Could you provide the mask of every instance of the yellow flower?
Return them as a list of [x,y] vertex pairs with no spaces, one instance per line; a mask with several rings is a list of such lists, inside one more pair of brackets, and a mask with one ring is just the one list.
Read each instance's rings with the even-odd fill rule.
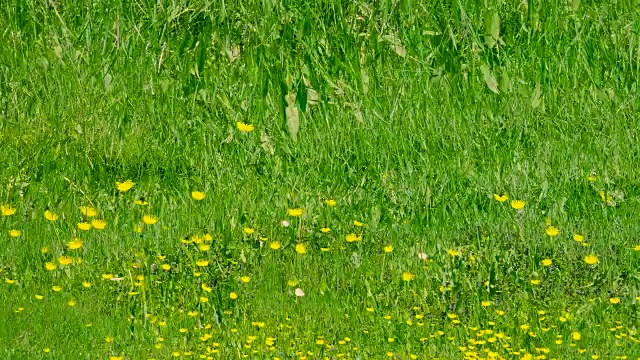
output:
[[17,283],[16,282],[16,280],[7,278],[5,278],[5,282],[10,285]]
[[233,300],[237,299],[238,298],[238,294],[236,292],[232,292],[229,294],[229,298]]
[[559,232],[558,228],[553,226],[549,226],[546,230],[546,234],[552,237],[556,236],[560,233]]
[[44,298],[44,296],[40,295],[37,294],[36,296],[35,294],[35,298],[38,300],[43,300]]
[[13,229],[9,231],[10,238],[11,237],[19,237],[22,233],[22,231],[20,230]]
[[295,249],[297,253],[301,254],[305,254],[306,252],[306,248],[304,244],[300,243],[298,244],[296,244]]
[[61,291],[62,289],[62,287],[58,286],[52,286],[52,291],[57,292]]
[[274,241],[276,242],[271,242],[270,245],[269,245],[271,249],[276,250],[280,249],[281,247],[281,246],[280,242]]
[[41,253],[43,254],[47,254],[49,250],[47,247],[42,247],[41,249]]
[[388,245],[384,247],[383,250],[386,253],[391,253],[393,250],[393,246],[389,245]]
[[287,284],[289,285],[287,286],[293,287],[297,285],[298,283],[298,281],[294,279],[290,279],[292,280],[288,280]]
[[163,270],[168,271],[172,268],[171,267],[170,265],[165,263],[166,264],[162,264],[161,267]]
[[84,288],[88,288],[92,286],[92,283],[88,281],[84,281],[83,280],[82,285]]
[[58,262],[60,265],[66,265],[64,266],[71,264],[73,261],[71,257],[66,256],[62,256],[57,258]]
[[59,217],[58,215],[49,210],[47,210],[44,212],[44,216],[46,220],[51,221],[56,221]]
[[581,340],[581,334],[579,332],[575,331],[573,332],[572,333],[572,338],[574,341],[578,341]]
[[457,257],[455,256],[460,256],[460,251],[451,249],[449,249],[448,251],[447,249],[447,254],[449,254],[450,256]]
[[548,259],[543,259],[542,261],[542,265],[545,266],[551,266],[553,262],[551,261],[553,260],[546,258]]
[[206,292],[210,293],[212,290],[213,289],[206,284],[202,284],[201,286],[202,290],[204,290]]
[[574,233],[573,238],[576,242],[582,242],[584,240],[584,236],[579,234],[575,234]]
[[91,224],[95,229],[102,230],[106,227],[107,223],[105,220],[101,219],[95,219],[91,221]]
[[81,213],[86,216],[89,217],[93,217],[97,215],[97,211],[95,208],[88,206],[81,206],[80,209]]
[[199,246],[198,244],[198,249],[203,252],[208,251],[210,249],[210,245],[208,244],[200,244]]
[[301,216],[304,212],[304,210],[300,208],[294,208],[292,209],[288,209],[288,213],[290,216],[297,217]]
[[636,245],[633,249],[636,251],[640,251],[640,245]]
[[105,338],[105,342],[108,343],[112,343],[114,339],[113,338],[112,336],[108,336]]
[[511,203],[511,207],[517,210],[523,209],[526,203],[525,201],[521,200],[512,200]]
[[67,248],[70,250],[74,250],[79,249],[81,248],[83,244],[82,241],[77,238],[73,238],[72,241],[68,242],[67,244]]
[[46,270],[51,271],[55,270],[57,267],[57,265],[55,263],[51,262],[47,262],[45,265]]
[[243,232],[248,235],[250,235],[254,233],[255,231],[256,230],[250,227],[245,227],[244,229],[243,227]]
[[143,222],[148,225],[152,225],[156,223],[157,223],[158,220],[157,217],[155,217],[151,215],[144,215],[143,218]]
[[91,229],[92,227],[93,226],[89,223],[85,222],[80,222],[82,223],[78,223],[78,225],[77,225],[80,230],[86,231]]
[[206,196],[204,192],[198,191],[192,191],[191,195],[194,200],[199,201],[203,200]]
[[200,296],[200,300],[202,303],[206,303],[208,302],[208,298],[203,296],[201,298]]
[[356,242],[361,241],[361,237],[360,237],[353,233],[351,233],[346,236],[346,241],[349,242]]
[[67,306],[73,307],[77,304],[76,300],[72,299],[70,300],[69,300],[67,304],[69,305]]
[[361,227],[367,225],[363,223],[356,220],[353,220],[353,224],[358,227]]
[[251,279],[251,277],[247,276],[243,276],[240,278],[241,282],[245,283],[249,283]]
[[403,280],[406,281],[410,281],[414,279],[415,277],[415,275],[409,272],[403,272],[402,277]]
[[240,121],[236,122],[236,124],[237,127],[240,132],[248,133],[254,130],[255,128],[253,125],[244,123],[245,122],[239,122]]
[[15,214],[17,209],[9,205],[2,205],[4,206],[0,206],[0,210],[3,216],[10,216]]
[[491,301],[490,301],[482,301],[481,305],[483,306],[481,307],[488,307],[493,304],[492,303]]
[[337,204],[336,200],[332,199],[327,199],[324,201],[326,205],[332,207],[337,205]]
[[539,285],[541,281],[538,279],[533,279],[529,282],[533,285]]
[[508,200],[508,195],[506,194],[501,195],[495,194],[494,195],[494,199],[499,202],[504,202]]
[[323,233],[327,233],[331,231],[331,229],[327,227],[324,227],[319,230]]
[[591,182],[595,182],[597,179],[597,175],[596,175],[592,173],[593,174],[588,175],[587,179]]
[[621,301],[619,297],[613,297],[609,299],[609,302],[612,304],[619,304]]
[[136,204],[134,205],[138,205],[143,206],[148,205],[148,202],[142,198],[138,198],[140,199],[136,199],[134,203]]
[[205,259],[201,259],[197,261],[196,260],[196,264],[201,267],[205,267],[208,266],[209,262],[209,261]]
[[123,182],[116,182],[116,187],[118,191],[123,192],[129,191],[135,184],[132,180],[127,180]]
[[592,254],[591,255],[587,255],[584,259],[584,260],[587,264],[592,265],[596,264],[599,260],[597,256]]

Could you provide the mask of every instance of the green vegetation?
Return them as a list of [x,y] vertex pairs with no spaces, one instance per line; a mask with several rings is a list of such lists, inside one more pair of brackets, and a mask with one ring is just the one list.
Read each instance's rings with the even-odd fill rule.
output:
[[0,4],[0,184],[0,302],[0,359],[163,359],[167,358],[260,359],[457,359],[635,359],[639,357],[640,277],[640,111],[640,4],[636,1],[413,1],[261,1],[113,0],[98,1],[10,0]]

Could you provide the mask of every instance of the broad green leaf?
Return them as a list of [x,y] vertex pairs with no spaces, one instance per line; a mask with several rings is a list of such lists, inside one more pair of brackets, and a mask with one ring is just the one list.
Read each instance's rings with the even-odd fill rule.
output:
[[299,128],[299,112],[297,107],[293,104],[287,106],[285,112],[286,110],[286,122],[291,138],[295,141],[297,140],[297,136]]
[[535,109],[539,107],[542,101],[541,87],[539,83],[537,83],[531,98],[531,105],[533,109]]
[[485,41],[489,48],[493,48],[499,40],[500,34],[500,20],[499,15],[496,10],[491,12],[487,12],[484,19],[485,25]]
[[499,92],[497,82],[495,77],[491,72],[487,65],[482,64],[480,67],[480,69],[483,75],[484,80],[488,88],[493,92],[497,94],[501,93]]

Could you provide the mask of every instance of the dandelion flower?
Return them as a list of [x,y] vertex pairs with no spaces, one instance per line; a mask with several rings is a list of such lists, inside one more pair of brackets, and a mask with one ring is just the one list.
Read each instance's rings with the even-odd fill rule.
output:
[[584,260],[587,264],[592,265],[593,265],[599,262],[598,256],[591,254],[592,255],[587,255],[584,259]]
[[542,263],[543,266],[547,266],[547,267],[552,265],[552,260],[547,258],[548,259],[543,259],[541,263]]
[[140,199],[136,199],[134,203],[136,205],[143,206],[148,205],[148,202],[143,198],[138,198]]
[[460,251],[452,249],[448,249],[447,251],[450,256],[455,257],[460,256]]
[[323,233],[327,233],[331,232],[331,229],[328,227],[324,227],[319,230]]
[[579,332],[575,331],[573,332],[572,333],[572,338],[574,341],[578,341],[581,340],[581,334]]
[[206,292],[210,293],[212,291],[212,287],[210,287],[206,284],[202,284],[201,286],[202,290],[204,290]]
[[42,295],[37,294],[33,297],[35,297],[35,299],[39,300],[43,300],[44,298],[44,296]]
[[69,300],[67,304],[68,304],[68,306],[72,307],[76,306],[77,302],[76,300],[72,299],[70,300]]
[[619,297],[613,297],[609,299],[609,302],[612,304],[619,304],[621,301]]
[[80,239],[76,238],[73,238],[72,240],[67,243],[67,248],[70,250],[74,250],[79,249],[82,247],[83,243]]
[[71,264],[73,261],[71,257],[67,256],[60,256],[62,257],[58,257],[58,260],[57,258],[59,264],[65,266]]
[[517,210],[523,209],[526,203],[525,201],[521,200],[512,200],[511,203],[511,207]]
[[530,280],[530,283],[533,285],[539,285],[541,281],[542,280],[537,279],[534,279]]
[[269,247],[273,250],[277,250],[281,248],[281,246],[280,242],[274,241],[269,244]]
[[54,221],[58,220],[59,216],[51,211],[50,210],[46,210],[44,213],[44,216],[46,220],[50,221]]
[[51,262],[47,262],[45,265],[45,269],[49,271],[53,271],[54,270],[58,267],[57,266],[55,263]]
[[248,124],[239,121],[235,123],[237,127],[240,132],[247,133],[251,132],[255,129],[254,125]]
[[300,243],[295,246],[295,248],[296,252],[300,254],[306,254],[306,248],[304,244]]
[[0,206],[0,212],[1,212],[3,216],[10,216],[15,214],[17,209],[9,205],[2,205],[4,206]]
[[635,250],[633,251],[640,251],[640,245],[636,245],[633,249]]
[[60,292],[62,289],[62,287],[58,286],[52,286],[52,291],[56,292]]
[[388,245],[384,247],[383,250],[386,253],[391,253],[393,250],[393,246],[389,245]]
[[353,225],[359,227],[360,227],[367,225],[363,223],[356,220],[353,220]]
[[130,190],[135,184],[132,180],[127,180],[123,182],[116,182],[116,187],[119,192],[126,192]]
[[86,280],[82,282],[82,286],[85,288],[88,288],[92,286],[92,283],[88,281],[86,281]]
[[20,230],[13,229],[9,231],[9,233],[10,237],[14,237],[12,238],[19,237],[22,233],[22,231]]
[[482,301],[481,305],[483,306],[481,307],[488,307],[492,305],[492,302],[490,301]]
[[233,300],[237,299],[238,298],[238,294],[236,292],[232,292],[229,294],[229,298]]
[[200,191],[192,191],[191,195],[194,200],[199,201],[203,200],[206,196],[204,192]]
[[349,242],[357,242],[361,241],[361,237],[360,237],[353,233],[351,233],[346,236],[346,241]]
[[415,277],[415,275],[409,272],[403,272],[402,277],[403,280],[406,281],[410,281],[414,279]]
[[508,198],[507,194],[500,195],[496,194],[494,194],[494,199],[499,202],[504,202],[508,200]]
[[81,213],[86,216],[89,217],[94,217],[97,215],[97,211],[95,208],[88,206],[81,206],[80,209]]
[[144,215],[143,218],[143,222],[148,225],[152,225],[156,223],[157,223],[158,219],[157,217],[150,215]]
[[91,224],[95,229],[102,230],[106,227],[107,223],[105,220],[101,219],[95,219],[91,221]]
[[578,242],[582,242],[584,240],[584,236],[579,234],[574,234],[573,237],[574,241]]
[[166,264],[162,264],[161,267],[163,270],[168,271],[172,268],[171,267],[170,265],[165,263]]
[[327,199],[324,201],[327,206],[333,207],[337,205],[337,204],[336,200],[332,199]]
[[288,209],[288,214],[293,217],[297,217],[301,216],[304,212],[304,210],[300,208],[294,208],[292,209]]
[[251,279],[251,277],[247,276],[243,276],[240,278],[241,282],[245,283],[249,283]]
[[85,222],[77,223],[78,229],[85,231],[87,231],[91,229],[92,227],[93,226],[89,223]]
[[243,227],[243,232],[248,235],[250,235],[254,233],[255,231],[256,230],[250,227],[245,227],[244,229]]
[[549,226],[546,230],[546,234],[549,236],[553,237],[558,235],[559,234],[559,230],[558,228],[553,226]]
[[209,262],[209,261],[205,259],[201,259],[197,261],[196,260],[196,264],[200,267],[204,267],[208,266]]
[[298,297],[303,297],[305,295],[304,291],[300,288],[296,288],[295,291],[295,295]]

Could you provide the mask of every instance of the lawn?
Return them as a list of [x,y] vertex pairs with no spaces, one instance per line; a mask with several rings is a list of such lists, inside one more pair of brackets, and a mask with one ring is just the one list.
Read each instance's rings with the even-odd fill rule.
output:
[[339,1],[53,0],[9,0],[0,4],[0,297],[0,359],[560,359],[640,359],[640,5],[636,0],[612,1]]

